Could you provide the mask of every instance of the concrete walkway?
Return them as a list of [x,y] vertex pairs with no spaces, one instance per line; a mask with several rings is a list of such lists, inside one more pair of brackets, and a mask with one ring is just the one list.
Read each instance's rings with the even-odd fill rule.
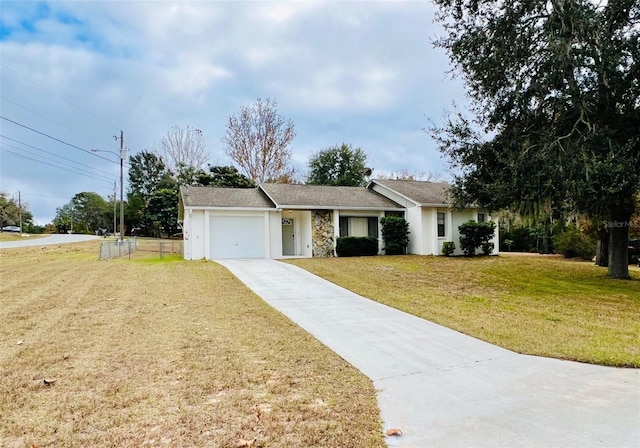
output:
[[517,354],[361,297],[294,266],[272,260],[220,260],[222,264],[273,307],[279,310],[373,380],[385,428],[397,427],[403,430],[403,436],[387,438],[388,446],[397,447],[640,447],[640,370],[612,368]]

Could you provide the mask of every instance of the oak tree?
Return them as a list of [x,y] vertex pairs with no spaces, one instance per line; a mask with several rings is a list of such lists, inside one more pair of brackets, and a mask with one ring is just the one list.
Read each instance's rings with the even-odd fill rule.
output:
[[345,186],[364,186],[371,170],[366,167],[366,155],[362,149],[352,147],[352,145],[343,143],[341,146],[333,146],[320,151],[312,155],[309,160],[308,165],[310,171],[307,180],[307,184],[318,185]]
[[446,50],[457,71],[465,82],[472,105],[473,120],[459,113],[433,134],[457,171],[453,190],[459,204],[474,202],[485,209],[493,210],[524,204],[549,204],[555,209],[562,207],[584,214],[608,230],[609,248],[608,277],[628,279],[627,246],[630,220],[635,208],[634,199],[640,188],[640,3],[636,0],[462,0],[435,0],[445,33],[435,44]]

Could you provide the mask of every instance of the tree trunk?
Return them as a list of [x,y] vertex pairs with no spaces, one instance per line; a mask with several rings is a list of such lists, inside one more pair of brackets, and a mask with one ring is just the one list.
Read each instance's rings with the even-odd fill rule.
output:
[[609,254],[608,277],[618,279],[630,279],[628,264],[628,238],[630,214],[622,214],[616,217],[613,222],[609,222]]
[[597,248],[596,261],[598,266],[604,267],[608,267],[609,245],[609,240],[610,238],[608,230],[599,232],[600,238]]

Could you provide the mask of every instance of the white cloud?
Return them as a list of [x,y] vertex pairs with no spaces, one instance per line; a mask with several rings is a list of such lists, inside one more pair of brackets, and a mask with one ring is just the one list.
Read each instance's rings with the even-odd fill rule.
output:
[[305,0],[298,1],[276,2],[265,2],[257,4],[255,12],[258,21],[266,21],[270,25],[282,26],[300,17],[300,16],[311,12],[320,6],[320,2]]

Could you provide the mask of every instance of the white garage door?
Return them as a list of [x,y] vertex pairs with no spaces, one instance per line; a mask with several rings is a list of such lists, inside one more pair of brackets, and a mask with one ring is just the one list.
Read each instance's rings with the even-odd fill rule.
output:
[[225,259],[226,258],[264,258],[264,217],[256,215],[252,216],[217,216],[213,215],[210,220],[210,226],[211,258]]

